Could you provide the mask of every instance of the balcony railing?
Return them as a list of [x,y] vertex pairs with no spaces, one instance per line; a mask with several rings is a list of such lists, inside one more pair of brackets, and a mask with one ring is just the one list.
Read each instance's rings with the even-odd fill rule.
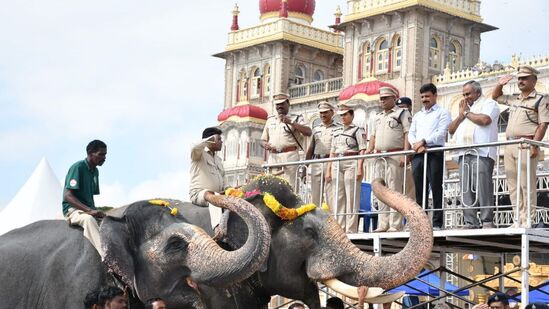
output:
[[488,65],[483,63],[479,64],[472,68],[465,69],[460,71],[452,72],[450,68],[446,68],[443,74],[433,76],[432,82],[438,85],[467,81],[480,78],[485,78],[493,76],[499,76],[516,72],[518,66],[527,65],[534,67],[544,67],[549,65],[549,55],[546,56],[534,57],[530,59],[522,60],[516,56],[513,56],[511,63],[503,65],[501,64]]
[[272,41],[279,40],[300,41],[297,43],[302,43],[308,45],[312,45],[318,48],[342,54],[343,50],[343,38],[342,34],[328,31],[302,24],[294,22],[288,19],[280,19],[271,22],[248,28],[230,32],[226,50],[234,50]]
[[353,1],[348,1],[348,15],[346,19],[352,19],[351,15],[365,13],[369,13],[382,12],[384,9],[389,10],[393,10],[402,7],[407,7],[413,5],[421,5],[437,9],[463,13],[464,14],[472,15],[480,19],[480,2],[473,0],[410,0],[406,1],[398,0],[357,0]]
[[[461,227],[463,223],[462,213],[465,208],[460,200],[462,195],[459,180],[445,178],[442,183],[443,189],[443,200],[442,209],[429,209],[433,201],[431,196],[424,196],[422,206],[427,212],[443,211],[444,229],[453,229]],[[314,164],[324,164],[331,161],[333,165],[339,166],[340,161],[357,160],[362,159],[366,160],[364,165],[367,166],[366,181],[372,181],[376,172],[372,167],[375,160],[383,160],[387,157],[401,156],[414,154],[414,151],[396,151],[398,152],[372,154],[293,162],[264,165],[268,173],[271,168],[275,168],[292,165],[297,166],[301,169],[308,169]],[[428,150],[428,152],[443,152],[448,156],[452,151],[477,149],[484,147],[500,147],[515,144],[525,144],[536,145],[540,147],[549,148],[549,143],[521,139],[514,141],[506,141],[475,145],[463,145],[440,147]],[[518,220],[518,208],[509,204],[503,205],[496,198],[495,205],[478,207],[478,209],[490,207],[494,209],[494,226],[499,227],[507,227]],[[362,200],[355,201],[355,212],[343,213],[333,213],[337,217],[369,216],[387,212],[377,211],[374,206],[377,202],[376,198],[372,196],[371,200],[367,203],[372,208],[366,209],[362,208]],[[535,207],[537,213],[532,219],[528,218],[528,226],[533,226],[542,222],[549,225],[549,205],[530,205],[527,197],[527,214],[530,207]],[[508,189],[506,177],[498,172],[500,167],[498,163],[494,168],[494,197],[508,197]],[[537,172],[537,183],[528,184],[537,188],[536,192],[549,192],[549,172]],[[307,176],[305,182],[296,182],[293,188],[297,187],[302,199],[307,202],[311,200],[311,178]],[[519,194],[516,199],[509,202],[515,206],[524,198]],[[517,175],[521,175],[520,168],[521,164],[520,159],[517,165],[518,170]],[[404,180],[407,174],[411,170],[404,168]],[[326,200],[333,201],[335,196],[327,196]],[[338,172],[332,181],[338,183]],[[321,187],[325,177],[321,175]],[[369,232],[367,229],[359,232]],[[423,160],[427,159],[426,153]],[[325,198],[321,197],[321,201]]]
[[288,89],[291,98],[300,98],[304,97],[330,93],[339,93],[343,86],[343,78],[339,77],[338,78],[334,78],[316,82],[293,86]]

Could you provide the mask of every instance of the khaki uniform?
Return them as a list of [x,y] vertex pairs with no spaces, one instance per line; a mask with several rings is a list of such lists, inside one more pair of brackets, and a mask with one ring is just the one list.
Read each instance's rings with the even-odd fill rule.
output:
[[220,192],[225,189],[225,174],[222,159],[215,155],[211,155],[208,151],[206,147],[208,143],[205,139],[192,147],[191,155],[190,184],[190,199],[193,204],[200,206],[207,207],[209,203],[204,199],[204,195],[207,191]]
[[[344,213],[358,213],[358,205],[360,201],[361,182],[356,180],[357,160],[346,160],[348,161],[332,162],[332,187],[335,194],[333,198],[332,207],[335,207],[337,214]],[[365,131],[361,128],[354,125],[346,127],[341,127],[335,130],[332,142],[332,148],[331,152],[339,156],[358,154],[358,152],[366,149],[366,140]],[[358,229],[358,215],[337,215],[337,222],[345,229],[346,233],[356,233]]]
[[[302,134],[297,130],[292,128],[289,124],[287,125],[280,120],[278,116],[273,115],[268,118],[263,131],[261,139],[271,144],[276,149],[270,152],[268,160],[268,164],[277,163],[283,163],[295,161],[300,161],[299,152],[300,148],[296,140],[292,135],[292,132],[302,145]],[[281,176],[287,180],[293,188],[296,188],[296,178],[297,166],[287,166],[280,169],[283,173]],[[305,125],[304,119],[301,115],[289,114],[286,116],[298,124]]]
[[[371,135],[375,137],[375,149],[376,153],[400,151],[404,149],[404,135],[409,132],[412,117],[407,109],[403,109],[396,106],[387,113],[383,111],[377,114],[374,119],[374,124]],[[374,168],[375,176],[385,179],[386,183],[389,188],[398,192],[403,193],[404,171],[404,167],[400,167],[400,157],[393,156],[375,160]],[[392,230],[400,230],[402,227],[402,215],[395,211],[389,208],[386,204],[379,202],[379,211],[390,211],[390,213],[382,213],[378,215],[378,229],[383,230],[391,229]]]
[[[520,223],[521,227],[527,227],[528,197],[530,200],[530,214],[532,223],[535,217],[535,207],[537,199],[536,172],[539,158],[530,158],[530,193],[527,192],[527,149],[515,144],[511,145],[505,146],[505,151],[504,162],[508,185],[510,193],[511,203],[516,203],[517,194],[520,195],[519,207]],[[545,123],[549,122],[549,99],[547,95],[539,94],[535,90],[525,98],[520,95],[502,95],[497,99],[498,103],[509,105],[509,119],[506,134],[508,140],[523,138],[533,139],[534,135],[539,123]],[[518,188],[517,181],[517,167],[519,154],[521,157],[521,179],[520,188]],[[534,110],[537,104],[537,112]]]
[[[322,202],[326,202],[328,197],[332,197],[332,183],[326,183],[323,178],[326,175],[328,163],[324,163],[322,164],[311,164],[311,186],[312,202],[317,205],[321,205]],[[335,130],[342,127],[339,123],[332,122],[331,124],[327,126],[322,123],[313,129],[313,135],[312,135],[314,146],[313,159],[321,159],[329,157],[332,144],[333,135]]]

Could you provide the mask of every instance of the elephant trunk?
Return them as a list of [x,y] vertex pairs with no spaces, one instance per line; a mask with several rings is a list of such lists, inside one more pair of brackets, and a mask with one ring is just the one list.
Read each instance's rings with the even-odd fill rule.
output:
[[331,265],[332,271],[323,266],[316,265],[308,269],[310,275],[321,280],[331,279],[336,277],[346,283],[358,286],[380,287],[388,289],[405,283],[416,276],[428,261],[432,250],[433,243],[431,222],[424,211],[413,201],[400,194],[385,187],[382,181],[376,179],[373,183],[374,194],[383,202],[400,213],[406,218],[410,233],[409,241],[400,252],[391,256],[379,257],[366,254],[350,242],[337,223],[331,217],[328,223],[326,234],[327,240],[333,248],[335,254],[341,256],[341,252],[346,252],[345,258],[336,269]]
[[391,256],[383,257],[372,256],[361,252],[358,264],[357,275],[357,285],[367,285],[371,286],[375,285],[387,289],[403,284],[412,279],[417,275],[428,261],[433,247],[432,228],[429,218],[426,214],[415,202],[400,194],[387,188],[380,179],[376,179],[373,183],[373,189],[374,193],[381,201],[402,214],[406,219],[410,234],[409,240],[405,247],[398,253]]
[[209,237],[200,229],[195,228],[195,236],[189,245],[189,252],[199,251],[201,253],[188,256],[190,260],[189,267],[193,270],[191,276],[197,283],[206,283],[209,285],[222,287],[246,279],[259,269],[267,257],[271,239],[270,228],[262,214],[255,206],[240,198],[215,195],[207,197],[209,203],[234,212],[241,217],[248,227],[248,239],[242,247],[234,251],[227,251],[221,248]]

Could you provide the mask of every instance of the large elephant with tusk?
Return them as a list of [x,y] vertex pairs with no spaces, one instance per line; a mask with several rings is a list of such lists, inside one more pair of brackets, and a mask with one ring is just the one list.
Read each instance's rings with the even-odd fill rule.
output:
[[84,238],[81,229],[69,226],[63,221],[41,221],[10,232],[0,237],[0,296],[3,308],[81,308],[86,293],[117,281],[108,273],[113,273],[143,302],[150,298],[159,297],[165,299],[169,308],[206,308],[198,290],[199,283],[215,287],[229,286],[246,278],[258,270],[267,257],[270,240],[269,226],[257,208],[242,199],[220,196],[209,196],[209,202],[227,209],[240,216],[250,233],[239,250],[227,251],[218,246],[204,230],[189,222],[181,213],[196,206],[173,200],[155,200],[138,202],[109,212],[100,227],[102,246],[105,252],[102,263],[101,258],[89,241]]
[[[209,290],[208,304],[210,308],[265,308],[271,296],[276,295],[303,301],[311,308],[316,309],[320,308],[319,294],[317,283],[322,281],[340,291],[351,290],[356,295],[355,286],[377,287],[388,289],[403,284],[417,275],[427,262],[431,253],[433,243],[431,223],[427,216],[415,202],[387,188],[379,180],[373,183],[374,194],[382,201],[405,216],[410,230],[410,237],[408,243],[399,253],[385,257],[378,257],[367,254],[352,244],[342,229],[328,212],[322,209],[303,205],[299,197],[295,195],[285,180],[272,176],[260,176],[243,188],[241,194],[260,209],[270,226],[272,236],[269,256],[265,264],[252,277],[222,293],[216,293],[214,288]],[[245,224],[232,213],[226,213],[216,237],[229,248],[239,248],[245,241],[248,235]],[[376,295],[376,289],[371,289],[370,294]]]

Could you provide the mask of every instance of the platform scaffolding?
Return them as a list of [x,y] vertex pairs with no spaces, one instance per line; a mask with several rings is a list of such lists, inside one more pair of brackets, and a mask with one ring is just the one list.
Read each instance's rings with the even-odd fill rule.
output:
[[[441,271],[441,285],[445,283],[444,274],[450,274],[470,283],[451,292],[444,290],[444,286],[434,287],[441,290],[441,296],[428,295],[430,300],[409,308],[417,308],[428,303],[432,303],[449,296],[473,305],[473,302],[455,293],[479,286],[494,292],[498,291],[484,284],[499,278],[499,291],[503,291],[503,278],[515,279],[508,275],[519,271],[521,275],[521,302],[527,304],[529,291],[543,286],[533,287],[529,285],[529,264],[531,252],[541,253],[545,254],[549,253],[549,230],[545,229],[507,228],[504,229],[449,230],[433,231],[434,242],[432,259],[444,259],[446,253],[464,253],[499,257],[502,265],[505,254],[512,253],[517,255],[520,251],[521,263],[520,267],[508,272],[503,272],[503,265],[500,268],[500,273],[479,281],[474,280],[451,270],[444,266],[440,267],[430,272]],[[400,232],[396,233],[374,233],[350,234],[349,238],[360,248],[365,251],[383,255],[395,253],[401,251],[406,244],[409,237],[409,232]],[[452,308],[462,308],[450,302],[445,302]],[[431,285],[420,278],[415,278],[421,282]]]

